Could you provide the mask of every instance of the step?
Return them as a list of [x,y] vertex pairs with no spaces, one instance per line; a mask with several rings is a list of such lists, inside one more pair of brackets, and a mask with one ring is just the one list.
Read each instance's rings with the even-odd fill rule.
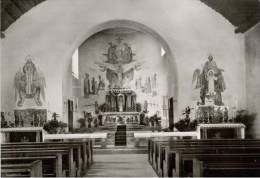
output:
[[94,154],[98,155],[113,154],[147,154],[148,152],[148,148],[146,147],[136,148],[132,146],[133,147],[129,146],[108,146],[108,147],[104,149],[100,148],[95,148],[94,146]]

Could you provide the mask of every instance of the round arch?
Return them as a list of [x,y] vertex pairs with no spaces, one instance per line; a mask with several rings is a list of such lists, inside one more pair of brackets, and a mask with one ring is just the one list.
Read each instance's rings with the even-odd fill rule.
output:
[[113,20],[104,22],[93,27],[89,30],[85,31],[77,36],[67,52],[66,56],[68,57],[65,60],[63,68],[63,74],[61,75],[65,76],[67,67],[71,60],[71,57],[77,48],[85,41],[93,35],[99,32],[107,29],[121,27],[133,29],[139,31],[150,34],[150,35],[160,43],[165,52],[164,58],[168,60],[171,65],[170,68],[171,69],[169,78],[168,91],[168,96],[172,96],[173,97],[174,105],[174,115],[179,112],[178,111],[178,103],[177,103],[179,90],[178,87],[178,74],[176,62],[173,54],[172,51],[167,43],[167,41],[159,34],[155,31],[149,27],[141,23],[134,21],[122,19],[117,19],[119,20]]

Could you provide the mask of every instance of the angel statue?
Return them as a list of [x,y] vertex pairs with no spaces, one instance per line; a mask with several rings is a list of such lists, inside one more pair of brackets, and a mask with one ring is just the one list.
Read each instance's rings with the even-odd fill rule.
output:
[[202,72],[200,69],[196,69],[193,74],[193,78],[192,83],[194,83],[196,79],[197,80],[195,88],[196,89],[200,88],[200,94],[201,102],[198,103],[205,106],[205,98],[211,99],[211,97],[214,101],[215,106],[216,105],[223,106],[224,104],[222,100],[221,92],[225,91],[226,87],[226,86],[222,73],[224,70],[217,67],[217,65],[215,61],[213,61],[213,55],[209,53],[208,57],[208,61],[202,67]]
[[40,99],[40,94],[45,102],[45,92],[46,84],[45,79],[42,72],[38,69],[35,66],[32,61],[33,57],[32,56],[28,56],[27,58],[26,56],[26,62],[22,69],[21,69],[16,73],[14,81],[15,95],[15,102],[19,96],[18,107],[22,107],[24,102],[26,98],[31,99],[29,98],[34,98],[35,101],[38,106],[42,106],[42,103]]

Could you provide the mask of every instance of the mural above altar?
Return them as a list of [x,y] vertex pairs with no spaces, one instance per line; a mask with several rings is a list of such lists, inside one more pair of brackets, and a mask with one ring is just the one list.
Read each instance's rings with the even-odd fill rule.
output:
[[105,72],[106,72],[106,77],[109,82],[109,88],[119,88],[123,87],[125,88],[129,87],[128,83],[133,80],[134,76],[134,72],[136,69],[136,71],[140,70],[140,67],[142,63],[132,59],[137,54],[132,53],[131,45],[124,42],[122,47],[121,43],[122,39],[117,44],[115,43],[110,42],[109,44],[110,46],[107,51],[108,51],[107,54],[102,54],[107,57],[107,60],[103,62],[96,62],[99,66],[100,67],[100,71]]

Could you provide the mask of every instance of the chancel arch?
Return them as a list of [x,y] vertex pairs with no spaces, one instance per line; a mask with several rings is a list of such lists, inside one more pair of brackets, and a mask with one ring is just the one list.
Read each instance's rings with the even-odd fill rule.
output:
[[[150,109],[149,115],[151,116],[157,113],[164,116],[164,121],[165,126],[169,126],[169,115],[173,118],[173,114],[169,114],[168,108],[169,99],[173,98],[174,109],[173,113],[177,114],[178,104],[177,106],[178,94],[178,74],[175,59],[169,46],[162,36],[150,28],[143,24],[134,21],[124,20],[113,20],[101,24],[84,33],[79,35],[75,40],[69,51],[68,56],[70,56],[77,48],[79,57],[79,77],[77,91],[78,105],[79,112],[85,110],[89,110],[92,106],[92,112],[95,112],[95,108],[94,103],[98,103],[99,106],[105,104],[107,112],[137,112],[133,115],[137,115],[143,110],[145,103]],[[67,61],[64,65],[70,65],[71,57],[69,57]],[[63,69],[63,79],[65,78],[67,71]],[[126,91],[118,91],[122,88]],[[67,99],[63,97],[64,103]],[[164,111],[167,106],[167,112]]]

